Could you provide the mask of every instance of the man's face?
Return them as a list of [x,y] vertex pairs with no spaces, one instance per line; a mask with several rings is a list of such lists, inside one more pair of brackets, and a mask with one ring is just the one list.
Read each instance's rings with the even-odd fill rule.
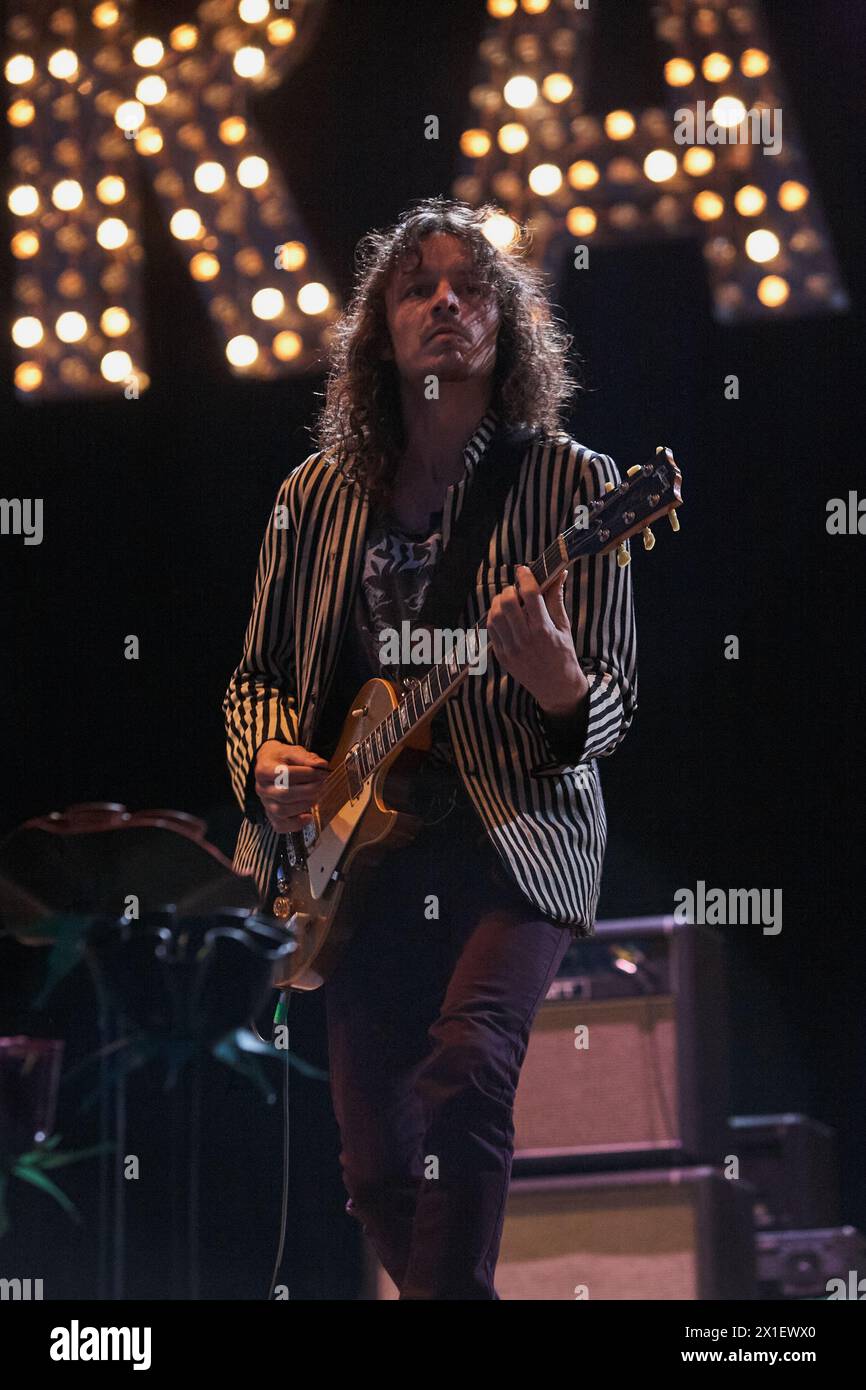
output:
[[470,251],[461,240],[447,233],[432,233],[420,243],[421,262],[396,267],[387,288],[385,298],[392,357],[402,378],[416,381],[432,374],[445,382],[492,376],[496,355],[496,343],[500,317],[495,292],[474,271]]

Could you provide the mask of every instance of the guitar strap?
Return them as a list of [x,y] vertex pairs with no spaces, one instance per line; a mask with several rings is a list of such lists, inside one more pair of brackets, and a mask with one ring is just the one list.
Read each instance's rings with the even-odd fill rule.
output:
[[413,622],[413,627],[454,629],[473,584],[475,575],[487,554],[494,527],[501,521],[508,492],[517,481],[521,460],[530,444],[541,437],[540,429],[526,426],[509,427],[500,426],[495,433],[481,462],[472,475],[462,509],[428,587],[422,610]]

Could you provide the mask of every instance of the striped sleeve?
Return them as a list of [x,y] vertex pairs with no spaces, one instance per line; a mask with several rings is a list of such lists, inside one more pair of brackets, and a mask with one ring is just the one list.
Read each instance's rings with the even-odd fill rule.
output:
[[[629,730],[637,705],[636,637],[630,564],[621,568],[615,550],[583,560],[572,573],[572,628],[577,656],[589,683],[587,729],[580,762],[610,755]],[[611,457],[592,453],[585,460],[580,477],[574,511],[603,496],[607,482],[617,486],[622,479]]]
[[298,742],[297,700],[292,680],[294,649],[291,606],[291,568],[294,548],[295,520],[292,510],[294,470],[280,487],[260,549],[251,617],[245,635],[242,657],[228,684],[223,703],[227,740],[227,758],[232,786],[239,805],[249,819],[261,824],[266,819],[263,806],[256,795],[253,772],[256,753],[265,742],[275,739],[290,743]]

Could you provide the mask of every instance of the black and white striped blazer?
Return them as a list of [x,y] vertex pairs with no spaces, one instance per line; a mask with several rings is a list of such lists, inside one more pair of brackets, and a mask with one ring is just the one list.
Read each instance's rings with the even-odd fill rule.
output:
[[[504,671],[490,651],[485,675],[470,675],[446,705],[455,763],[470,798],[505,865],[528,900],[545,915],[587,936],[594,927],[607,825],[596,759],[611,754],[630,726],[636,707],[636,645],[630,567],[619,567],[614,552],[580,561],[571,571],[564,591],[579,660],[589,682],[588,729],[580,765],[557,763],[536,700]],[[253,764],[258,747],[271,738],[314,748],[316,718],[335,667],[340,638],[351,615],[363,557],[369,503],[360,486],[347,480],[327,450],[311,454],[282,483],[261,548],[252,610],[240,663],[232,676],[224,700],[228,763],[234,790],[244,815],[233,862],[237,872],[252,873],[263,896],[271,891],[278,840],[254,791]],[[494,594],[513,581],[516,565],[535,558],[575,520],[575,508],[587,505],[621,480],[613,460],[584,447],[565,433],[530,443],[466,605],[462,625],[471,626],[488,610]],[[443,548],[447,546],[471,476],[484,467],[485,452],[499,418],[492,408],[483,417],[464,451],[465,474],[447,493],[443,517]]]

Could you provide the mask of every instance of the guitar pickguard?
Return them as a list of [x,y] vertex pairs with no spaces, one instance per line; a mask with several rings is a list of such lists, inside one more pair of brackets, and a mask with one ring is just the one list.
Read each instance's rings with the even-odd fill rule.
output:
[[356,828],[366,811],[373,793],[372,783],[368,782],[357,798],[346,803],[321,831],[313,847],[307,853],[306,866],[310,892],[313,898],[320,899],[327,891],[333,876],[337,870]]

